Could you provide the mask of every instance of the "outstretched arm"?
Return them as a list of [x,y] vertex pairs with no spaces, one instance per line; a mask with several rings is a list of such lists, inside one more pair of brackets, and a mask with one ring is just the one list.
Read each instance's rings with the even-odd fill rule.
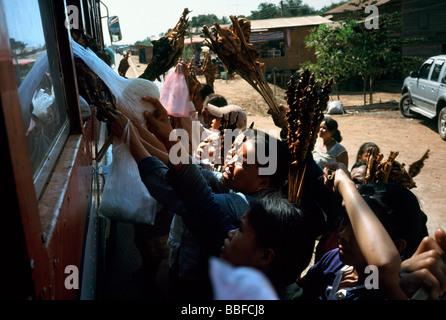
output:
[[[379,272],[380,289],[382,289],[390,299],[407,299],[407,297],[401,289],[399,285],[399,272],[401,261],[399,253],[388,233],[377,217],[367,204],[358,191],[354,183],[350,178],[346,167],[338,163],[338,168],[336,171],[334,181],[334,188],[343,198],[346,210],[352,226],[357,243],[368,265],[373,265],[377,267]],[[329,171],[324,170],[325,174]]]

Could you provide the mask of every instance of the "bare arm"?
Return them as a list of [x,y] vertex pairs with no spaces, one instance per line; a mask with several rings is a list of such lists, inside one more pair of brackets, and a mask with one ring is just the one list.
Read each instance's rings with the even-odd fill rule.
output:
[[347,173],[347,169],[338,164],[342,168],[336,170],[334,185],[335,190],[337,190],[343,198],[345,205],[353,230],[357,243],[366,260],[368,265],[373,265],[377,267],[379,272],[380,289],[382,289],[390,299],[407,299],[407,297],[400,288],[399,283],[399,272],[401,261],[399,253],[393,242],[384,227],[359,193],[354,183]]

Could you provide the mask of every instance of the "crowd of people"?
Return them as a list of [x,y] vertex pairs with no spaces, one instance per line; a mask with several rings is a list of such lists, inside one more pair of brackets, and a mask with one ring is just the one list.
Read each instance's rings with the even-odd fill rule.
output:
[[[229,104],[225,98],[206,88],[203,110],[198,114],[191,108],[191,118],[182,120],[183,126],[169,115],[159,100],[149,97],[142,98],[156,107],[154,113],[145,112],[146,127],[130,122],[130,151],[137,163],[142,181],[162,209],[156,215],[164,217],[164,229],[169,250],[169,299],[256,299],[311,300],[410,299],[425,294],[424,298],[436,299],[443,298],[446,287],[446,233],[440,228],[430,237],[426,227],[427,217],[421,208],[415,195],[403,185],[387,183],[363,184],[365,159],[370,146],[379,153],[377,144],[367,143],[359,147],[356,163],[349,169],[347,149],[341,145],[342,138],[336,120],[327,116],[320,125],[318,142],[308,155],[302,200],[299,204],[291,203],[286,196],[290,160],[286,138],[286,106],[280,106],[281,113],[270,112],[276,125],[282,130],[279,138],[275,138],[262,131],[248,126],[243,108]],[[129,121],[120,111],[110,110],[107,115],[110,133],[120,137]],[[150,273],[153,279],[161,259],[150,260],[141,240],[137,247],[143,258],[142,272]],[[198,123],[200,130],[199,141],[184,141],[177,135],[180,128],[191,127],[191,121]],[[241,269],[245,281],[231,282],[230,291],[223,284],[224,272]],[[136,226],[136,240],[147,238],[162,218],[158,216],[154,227]],[[215,268],[216,257],[233,268]],[[274,172],[262,170],[274,163]],[[236,134],[226,135],[224,129],[232,129]],[[259,272],[265,281],[258,281]],[[263,290],[270,285],[271,290]]]

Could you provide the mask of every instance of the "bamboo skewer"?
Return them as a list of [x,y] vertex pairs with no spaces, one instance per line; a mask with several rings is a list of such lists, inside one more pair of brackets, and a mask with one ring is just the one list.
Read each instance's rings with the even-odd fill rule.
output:
[[292,202],[300,205],[302,195],[304,186],[304,181],[307,165],[307,156],[313,149],[317,138],[317,134],[320,124],[324,118],[323,111],[326,109],[332,82],[332,80],[328,80],[323,83],[321,87],[316,83],[314,75],[313,76],[306,70],[301,74],[301,78],[296,82],[293,77],[290,80],[287,92],[287,101],[290,110],[287,114],[288,128],[288,145],[290,150],[291,158],[289,173],[288,199]]
[[[262,73],[259,68],[260,63],[256,61],[256,58],[250,53],[256,50],[248,44],[247,40],[240,26],[239,21],[236,16],[230,16],[233,31],[226,29],[222,29],[216,22],[214,25],[214,36],[212,35],[207,26],[203,26],[203,32],[206,38],[205,43],[215,52],[230,71],[235,71],[246,81],[260,94],[271,109],[277,112],[280,112],[276,101],[272,91],[264,78]],[[245,18],[245,23],[250,23]]]

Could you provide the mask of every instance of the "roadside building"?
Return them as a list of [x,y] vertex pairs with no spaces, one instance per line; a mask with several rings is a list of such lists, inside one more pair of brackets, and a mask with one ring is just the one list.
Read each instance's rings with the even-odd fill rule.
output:
[[314,51],[306,48],[304,40],[308,36],[311,29],[315,28],[321,24],[332,24],[333,22],[327,18],[319,16],[306,16],[302,17],[293,17],[257,20],[251,20],[251,35],[250,42],[259,50],[261,55],[259,60],[265,63],[266,67],[266,72],[277,71],[293,71],[298,70],[302,63],[308,61],[315,62],[316,58]]

